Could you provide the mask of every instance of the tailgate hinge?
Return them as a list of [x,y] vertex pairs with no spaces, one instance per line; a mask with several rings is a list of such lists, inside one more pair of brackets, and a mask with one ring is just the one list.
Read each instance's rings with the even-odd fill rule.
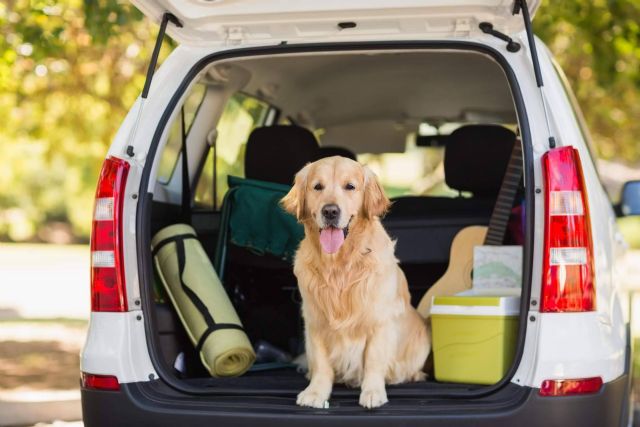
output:
[[459,18],[455,20],[454,32],[454,36],[467,36],[470,34],[471,30],[471,23],[469,18]]
[[225,40],[227,45],[241,45],[245,38],[243,27],[234,26],[226,28],[226,38]]

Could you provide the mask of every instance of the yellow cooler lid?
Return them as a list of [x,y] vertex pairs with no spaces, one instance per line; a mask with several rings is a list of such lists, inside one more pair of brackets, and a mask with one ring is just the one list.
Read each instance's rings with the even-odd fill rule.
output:
[[444,296],[438,296],[434,297],[431,311],[431,315],[446,314],[446,315],[503,316],[518,316],[520,309],[520,296],[502,296],[470,295],[466,295]]

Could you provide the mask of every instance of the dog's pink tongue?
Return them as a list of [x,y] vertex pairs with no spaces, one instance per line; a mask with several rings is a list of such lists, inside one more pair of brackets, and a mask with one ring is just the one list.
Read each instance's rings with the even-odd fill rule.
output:
[[344,235],[343,230],[336,228],[328,227],[321,230],[320,235],[320,242],[323,249],[327,253],[332,254],[337,252],[344,242]]

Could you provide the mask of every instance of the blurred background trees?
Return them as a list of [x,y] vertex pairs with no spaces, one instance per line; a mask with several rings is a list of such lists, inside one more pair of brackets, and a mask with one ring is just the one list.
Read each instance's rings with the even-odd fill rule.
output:
[[0,116],[2,120],[0,131],[0,156],[3,165],[0,169],[0,240],[20,241],[35,240],[64,242],[72,239],[86,240],[88,235],[96,180],[109,143],[124,116],[138,95],[144,82],[144,73],[157,27],[150,23],[128,2],[79,0],[10,0],[0,4]]
[[[8,0],[0,4],[0,157],[0,240],[19,241],[87,241],[96,179],[107,148],[121,121],[143,86],[146,68],[158,27],[148,22],[127,0]],[[571,82],[590,128],[599,156],[635,166],[640,160],[640,67],[640,0],[581,0],[557,2],[545,0],[534,21],[535,32],[549,45]],[[165,57],[172,47],[166,42],[160,58]]]
[[634,163],[640,160],[640,90],[640,0],[589,0],[553,2],[546,0],[534,19],[534,31],[550,48],[570,81],[590,129],[599,155],[606,159],[616,159]]

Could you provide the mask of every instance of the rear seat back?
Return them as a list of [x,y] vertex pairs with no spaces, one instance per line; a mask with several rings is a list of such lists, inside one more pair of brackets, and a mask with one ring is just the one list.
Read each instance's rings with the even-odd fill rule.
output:
[[459,191],[468,191],[473,194],[472,199],[483,198],[495,199],[498,194],[511,154],[516,137],[512,131],[504,127],[496,125],[469,125],[457,129],[450,135],[445,148],[444,164],[445,174],[445,180],[448,186]]
[[391,236],[397,239],[396,255],[403,264],[447,263],[452,240],[462,228],[472,225],[488,225],[491,214],[494,206],[516,137],[514,133],[508,129],[498,125],[470,125],[459,128],[450,135],[447,141],[444,158],[445,180],[448,186],[459,191],[467,191],[473,193],[471,198],[420,197],[416,196],[396,198],[389,213],[384,220],[384,225]]

